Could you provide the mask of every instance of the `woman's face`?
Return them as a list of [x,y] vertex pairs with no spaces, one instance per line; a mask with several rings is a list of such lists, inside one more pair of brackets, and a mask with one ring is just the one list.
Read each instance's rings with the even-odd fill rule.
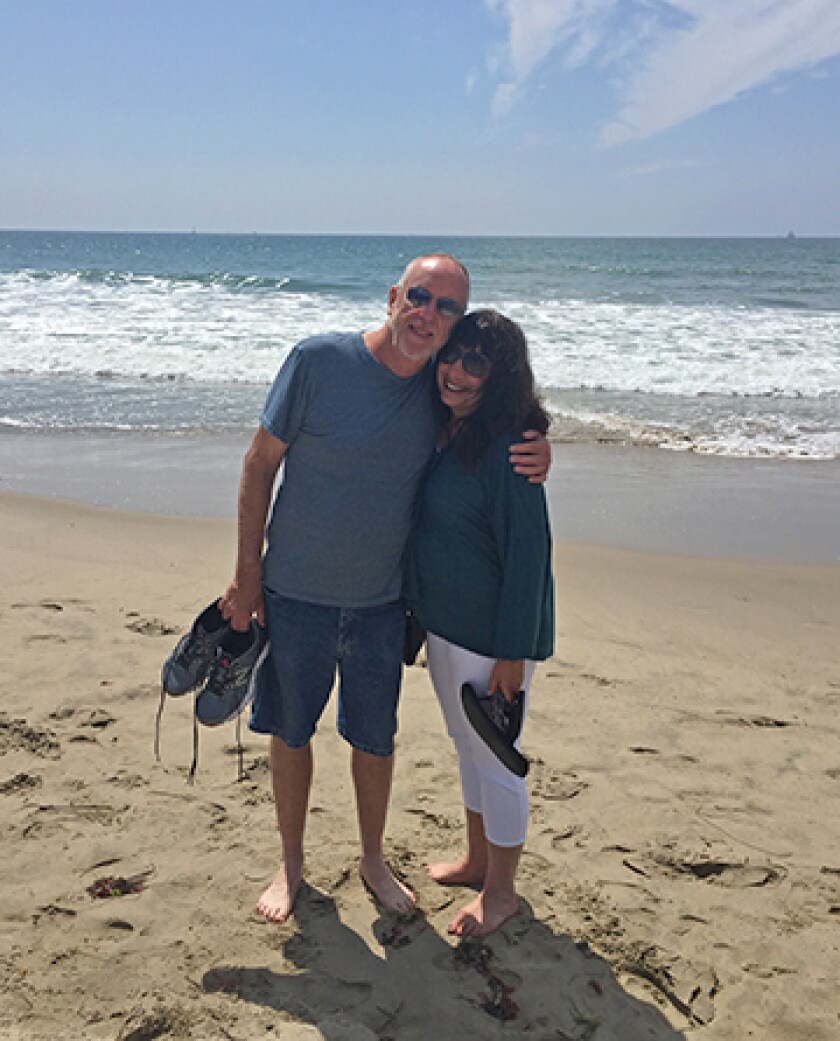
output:
[[477,347],[463,347],[458,344],[447,344],[439,353],[437,365],[437,381],[441,400],[451,411],[456,418],[463,418],[473,412],[478,406],[490,363]]

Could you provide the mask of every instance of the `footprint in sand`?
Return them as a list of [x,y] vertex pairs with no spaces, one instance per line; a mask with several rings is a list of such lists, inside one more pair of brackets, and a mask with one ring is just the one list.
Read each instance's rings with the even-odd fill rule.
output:
[[675,878],[684,876],[727,888],[751,888],[777,885],[788,874],[784,868],[766,864],[758,865],[747,862],[734,862],[702,858],[681,858],[659,853],[640,857],[632,861],[626,858],[623,862],[628,869],[647,877],[657,875]]
[[552,849],[559,849],[572,839],[581,834],[582,830],[579,825],[573,825],[565,828],[563,830],[552,835],[551,842]]
[[161,691],[160,684],[139,684],[129,687],[124,687],[118,690],[115,688],[114,692],[120,699],[131,700],[142,700],[159,699]]
[[[182,1033],[187,1029],[188,1023],[184,1014],[179,1010],[172,1011],[162,1008],[149,1012],[139,1012],[133,1011],[127,1014],[126,1020],[117,1037],[117,1041],[153,1041],[166,1035]],[[112,1018],[118,1017],[120,1013],[113,1013]]]
[[784,728],[794,725],[793,721],[786,720],[765,716],[757,716],[740,719],[739,722],[743,725],[752,727],[769,728]]
[[772,729],[780,729],[795,725],[794,721],[762,715],[748,716],[734,715],[724,709],[715,713],[716,718],[727,725]]
[[456,822],[450,817],[427,810],[421,807],[407,807],[406,812],[412,815],[420,817],[425,822],[443,830],[451,830],[461,827],[460,822]]
[[28,791],[42,787],[43,781],[40,776],[21,772],[8,780],[0,783],[0,794],[14,794],[19,792]]
[[85,710],[85,714],[78,722],[79,727],[101,730],[106,728],[117,722],[117,718],[101,708],[93,708]]
[[57,601],[45,600],[34,602],[19,602],[11,605],[12,610],[20,610],[36,608],[46,611],[58,613],[64,611],[66,605],[83,610],[91,613],[94,609],[85,601],[79,599],[69,598],[61,602]]
[[58,825],[83,822],[106,826],[117,824],[128,809],[128,805],[114,806],[107,804],[99,804],[79,802],[75,803],[40,804],[29,816],[30,824],[37,825],[47,820]]
[[622,971],[651,983],[692,1025],[706,1025],[713,1020],[715,1013],[714,999],[720,990],[720,982],[712,968],[698,966],[679,956],[660,950],[649,948],[639,956],[630,955],[623,964]]
[[61,754],[60,745],[51,731],[28,725],[25,719],[11,719],[4,713],[0,713],[0,755],[16,750],[22,750],[34,755],[44,758],[58,758]]
[[825,901],[827,913],[831,915],[840,915],[840,868],[823,865],[820,869],[817,891]]
[[141,635],[148,636],[168,636],[181,632],[178,628],[169,625],[157,618],[145,618],[141,617],[135,612],[129,612],[126,617],[132,618],[132,621],[126,623],[125,628]]
[[579,779],[574,773],[561,774],[546,767],[545,763],[536,759],[532,761],[531,782],[532,798],[549,801],[568,800],[574,798],[590,786],[587,781]]
[[50,713],[49,718],[57,722],[73,719],[78,728],[104,729],[117,722],[117,718],[105,710],[97,707],[82,707],[76,708],[69,706],[63,706]]
[[103,731],[117,722],[117,718],[102,708],[61,706],[50,714],[49,718],[58,724],[61,730],[61,724],[68,723],[75,728],[70,732],[63,732],[62,737],[70,742],[77,743],[82,742],[97,743],[96,733]]
[[604,687],[612,686],[616,685],[616,681],[593,673],[581,673],[579,678],[595,683],[597,686]]
[[[26,647],[35,647],[49,643],[61,645],[88,638],[89,620],[85,618],[81,623],[77,616],[79,612],[91,614],[95,609],[83,600],[68,599],[63,601],[42,600],[35,602],[19,602],[11,605],[11,609],[26,616],[30,631],[21,636],[21,643]],[[53,616],[47,619],[44,615]]]

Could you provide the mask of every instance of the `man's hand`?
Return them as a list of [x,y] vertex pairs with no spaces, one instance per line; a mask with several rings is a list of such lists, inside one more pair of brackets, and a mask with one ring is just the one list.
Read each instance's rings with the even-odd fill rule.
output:
[[516,473],[527,477],[530,483],[542,484],[546,482],[551,464],[551,447],[544,435],[534,430],[523,431],[524,442],[511,445],[509,455],[510,461]]
[[256,616],[257,620],[261,625],[265,626],[265,615],[260,566],[244,570],[240,570],[219,601],[219,607],[222,614],[234,630],[243,632],[248,629],[252,616]]
[[505,699],[510,702],[522,688],[524,672],[524,664],[522,660],[507,660],[501,659],[496,661],[488,683],[488,693],[501,692]]

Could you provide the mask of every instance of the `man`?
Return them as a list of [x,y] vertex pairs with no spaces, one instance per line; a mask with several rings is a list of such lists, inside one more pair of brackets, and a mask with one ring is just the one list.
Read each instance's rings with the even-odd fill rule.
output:
[[[234,579],[220,601],[221,612],[235,630],[246,630],[253,614],[267,625],[272,655],[260,672],[250,728],[270,735],[270,760],[275,807],[283,854],[278,874],[260,898],[257,908],[268,920],[283,921],[290,915],[303,875],[303,840],[313,769],[311,738],[330,693],[338,666],[339,684],[338,730],[352,747],[351,759],[361,843],[360,875],[384,908],[405,912],[414,906],[415,896],[391,871],[384,858],[382,844],[393,771],[393,745],[400,680],[404,614],[400,600],[401,560],[419,480],[434,449],[432,358],[468,305],[469,277],[461,262],[444,253],[415,258],[389,292],[386,323],[372,332],[315,337],[296,346],[282,366],[269,395],[260,426],[245,457],[239,491],[238,551]],[[511,459],[521,473],[543,478],[548,467],[547,443],[514,448]],[[285,467],[266,532],[275,479],[282,462]]]

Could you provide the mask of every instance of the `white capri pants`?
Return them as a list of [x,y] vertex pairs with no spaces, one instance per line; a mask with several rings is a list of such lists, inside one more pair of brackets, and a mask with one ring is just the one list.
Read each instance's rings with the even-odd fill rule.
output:
[[[482,815],[485,835],[489,842],[499,847],[514,847],[524,844],[527,831],[529,804],[526,783],[506,768],[475,732],[464,713],[460,694],[463,683],[470,683],[478,693],[485,693],[496,659],[480,656],[429,632],[427,640],[427,659],[430,675],[443,713],[448,733],[457,749],[464,805],[469,810]],[[531,660],[524,663],[523,688],[526,694],[523,710],[523,723],[527,708],[527,697],[536,665]]]

